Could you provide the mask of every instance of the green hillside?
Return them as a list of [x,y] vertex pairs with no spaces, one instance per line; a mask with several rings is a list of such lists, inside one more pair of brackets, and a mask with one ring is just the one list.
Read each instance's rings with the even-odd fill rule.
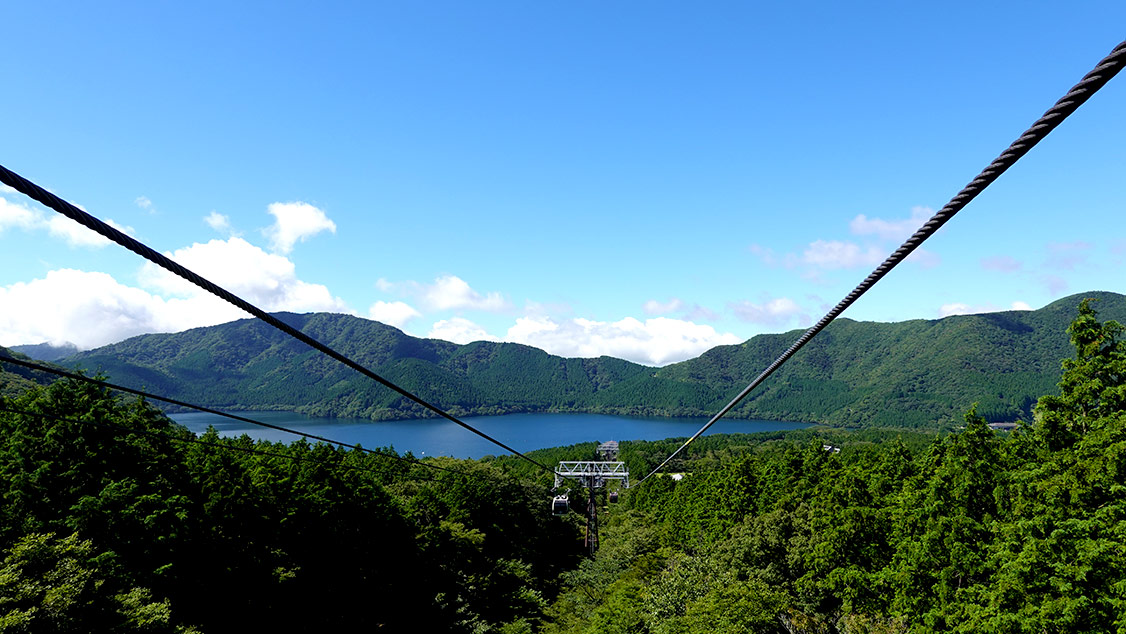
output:
[[[47,373],[28,369],[17,365],[0,363],[0,396],[11,397],[25,392],[33,386],[50,384],[55,377]],[[0,346],[0,354],[24,360],[32,360],[28,356],[7,348]]]
[[[827,328],[732,413],[733,417],[818,422],[836,425],[927,427],[955,422],[973,402],[988,421],[1026,418],[1035,399],[1055,386],[1060,374],[1059,360],[1069,354],[1066,328],[1082,298],[1095,297],[1101,316],[1126,321],[1126,297],[1114,293],[1090,292],[1063,298],[1037,311],[1015,311],[893,323],[858,322],[842,318]],[[369,367],[390,380],[457,415],[552,411],[593,412],[666,416],[707,416],[713,414],[800,336],[801,331],[757,336],[739,345],[717,347],[692,360],[657,369],[611,358],[564,359],[525,345],[478,342],[465,345],[414,337],[377,322],[340,314],[282,314],[285,321]],[[237,410],[289,410],[311,415],[386,419],[424,416],[422,409],[254,319],[167,335],[145,335],[68,358],[66,364],[105,372],[122,383],[204,405]]]
[[[288,410],[314,415],[383,419],[421,416],[423,412],[400,396],[256,320],[240,321],[168,335],[145,335],[72,357],[67,362],[87,369],[101,369],[120,382],[191,402],[233,409]],[[548,410],[582,411],[594,405],[594,395],[650,368],[611,358],[564,359],[524,345],[477,342],[462,346],[443,341],[415,338],[377,322],[340,314],[281,315],[285,321],[370,368],[391,381],[459,415],[510,413]]]
[[61,345],[54,345],[48,342],[38,344],[20,345],[13,346],[9,349],[14,352],[24,354],[33,359],[51,362],[71,356],[79,352],[78,347],[74,344],[68,342]]
[[[1122,632],[1126,626],[1126,523],[1126,452],[1126,345],[1121,324],[1100,322],[1101,314],[1085,308],[1073,325],[1074,349],[1058,386],[1038,400],[1036,421],[1011,433],[997,434],[972,410],[964,416],[962,430],[931,437],[899,430],[805,430],[783,434],[716,437],[677,464],[684,478],[655,477],[632,486],[608,512],[598,553],[564,576],[564,589],[546,613],[542,634],[625,632],[640,634],[700,634],[750,632],[766,634]],[[662,440],[655,443],[622,443],[631,473],[643,473],[678,444]]]
[[[960,413],[976,401],[979,413],[989,421],[1010,421],[1027,416],[1037,397],[1053,388],[1060,374],[1059,359],[1067,356],[1069,347],[1066,330],[1082,298],[1095,298],[1100,315],[1117,320],[1126,319],[1126,297],[1114,293],[1090,292],[1063,298],[1037,311],[1014,311],[892,323],[857,322],[843,318],[835,321],[736,409],[735,416],[819,422],[842,425],[919,426],[938,421],[960,421]],[[799,337],[801,330],[783,334],[758,336],[740,345],[714,348],[699,358],[661,369],[652,380],[710,386],[716,395],[704,408],[715,412]]]

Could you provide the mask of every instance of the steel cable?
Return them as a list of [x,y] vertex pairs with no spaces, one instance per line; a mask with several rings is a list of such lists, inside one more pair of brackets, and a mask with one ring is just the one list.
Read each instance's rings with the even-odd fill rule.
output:
[[1119,72],[1126,61],[1126,40],[1116,46],[1104,59],[975,178],[924,224],[850,293],[804,334],[698,431],[659,465],[638,482],[638,486],[662,468],[733,408],[760,384],[862,295],[909,255],[1010,167],[1014,164]]
[[65,417],[9,407],[0,400],[0,412],[29,416],[69,423],[87,425],[143,435],[175,442],[195,444],[219,449],[286,459],[301,462],[306,462],[320,465],[330,468],[336,468],[359,471],[382,475],[380,471],[357,465],[351,465],[344,463],[331,463],[309,457],[282,453],[207,441],[194,436],[190,437],[176,437],[154,431],[134,428],[124,425],[102,421],[84,420]]
[[440,408],[402,388],[345,355],[307,335],[247,301],[222,288],[135,239],[116,229],[5,167],[0,164],[0,181],[46,206],[130,250],[151,262],[205,290],[279,330],[375,381],[435,414],[532,463],[544,470],[554,473],[552,469],[464,422]]
[[427,467],[432,469],[467,475],[461,471],[446,468],[416,460],[367,448],[269,423],[254,420],[249,418],[186,402],[115,384],[76,373],[16,358],[0,353],[0,361],[39,371],[45,372],[80,381],[191,409],[262,427],[353,450],[385,457],[410,464]]

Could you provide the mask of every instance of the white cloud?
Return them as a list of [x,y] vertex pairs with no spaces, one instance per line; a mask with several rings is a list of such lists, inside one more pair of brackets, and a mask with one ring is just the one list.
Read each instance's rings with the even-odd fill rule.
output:
[[979,312],[988,312],[988,310],[981,310],[964,303],[949,303],[941,306],[939,310],[939,317],[945,317],[957,315],[973,314]]
[[403,302],[389,302],[377,301],[369,307],[369,317],[376,321],[402,329],[406,324],[413,319],[421,317],[421,314],[411,306]]
[[111,219],[107,218],[105,222],[110,226],[115,229],[131,237],[135,237],[135,231],[133,227],[125,225],[120,224]]
[[[816,281],[821,281],[820,271],[874,267],[884,261],[891,253],[891,241],[900,244],[913,234],[934,213],[929,207],[912,207],[910,218],[898,220],[871,218],[863,214],[856,216],[849,224],[850,232],[854,235],[871,237],[863,244],[845,240],[828,240],[820,239],[810,243],[800,255],[792,252],[779,256],[772,249],[756,244],[750,245],[749,251],[769,267],[804,268],[804,277]],[[917,248],[907,259],[912,262],[925,268],[932,268],[942,262],[938,255]]]
[[[0,198],[0,233],[9,228],[17,228],[29,231],[46,230],[51,237],[62,238],[69,246],[101,248],[113,243],[94,231],[63,215],[54,213],[46,217],[41,210],[32,208]],[[132,235],[134,230],[130,227],[118,224],[111,219],[105,219],[106,223],[124,233]]]
[[[71,341],[83,348],[97,347],[136,335],[155,332],[174,332],[248,317],[244,312],[148,262],[137,275],[145,289],[123,285],[106,273],[64,269],[48,272],[45,278],[0,288],[0,345]],[[324,311],[353,313],[341,299],[333,296],[325,286],[305,282],[297,278],[294,264],[284,256],[266,252],[238,237],[192,245],[165,255],[229,291],[267,311]],[[13,213],[0,218],[16,218]]]
[[215,231],[227,234],[231,233],[232,228],[228,216],[219,213],[213,210],[208,215],[204,217],[204,222]]
[[113,243],[108,239],[65,216],[59,215],[52,215],[46,221],[47,232],[52,236],[64,239],[70,246],[102,248]]
[[681,320],[658,317],[642,322],[631,317],[615,322],[602,322],[585,319],[554,320],[549,317],[521,317],[508,331],[504,340],[534,346],[559,356],[588,358],[606,355],[650,365],[663,365],[692,358],[715,346],[739,343],[741,339],[732,333],[719,333],[712,327]]
[[675,312],[680,310],[684,307],[684,303],[679,298],[671,298],[668,302],[662,303],[652,299],[645,302],[643,306],[643,310],[646,315],[660,315]]
[[155,214],[156,211],[153,205],[152,201],[145,196],[139,196],[134,201],[137,206],[145,210],[151,214]]
[[1022,301],[1013,301],[1008,309],[999,308],[991,303],[987,303],[980,305],[971,305],[963,303],[951,303],[942,305],[939,310],[940,317],[998,312],[1005,310],[1011,310],[1024,311],[1031,310],[1031,306],[1027,303]]
[[850,231],[855,235],[874,235],[883,240],[902,243],[923,225],[934,213],[933,209],[923,206],[912,207],[910,218],[890,221],[877,218],[868,218],[865,214],[860,214],[850,222]]
[[49,272],[44,278],[0,288],[0,306],[19,306],[20,310],[0,310],[0,343],[7,345],[47,342],[58,343],[69,340],[84,349],[100,346],[144,333],[177,331],[196,326],[211,325],[246,316],[241,312],[215,298],[164,299],[139,289],[123,285],[104,273],[62,269]]
[[[165,255],[212,282],[267,311],[311,312],[316,311],[351,312],[342,300],[332,296],[327,287],[302,281],[297,278],[293,262],[280,255],[268,253],[238,237],[233,237],[226,240],[212,240],[206,243],[197,243]],[[139,277],[142,285],[177,296],[196,296],[206,292],[151,263],[145,263]]]
[[268,212],[276,218],[275,223],[263,231],[269,240],[273,251],[288,254],[297,242],[306,240],[325,230],[335,233],[336,225],[322,210],[303,202],[271,203],[268,207]]
[[[63,269],[49,272],[45,278],[0,288],[0,345],[71,341],[83,348],[96,347],[141,334],[157,332],[175,332],[194,327],[207,326],[247,317],[242,311],[150,263],[146,263],[138,276],[150,290],[123,285],[106,273]],[[294,264],[284,257],[267,253],[237,237],[226,241],[215,240],[205,244],[195,244],[167,255],[211,281],[267,311],[309,312],[314,311],[351,312],[342,300],[331,295],[325,286],[297,280]]]
[[436,279],[434,284],[425,289],[423,299],[428,306],[436,310],[447,310],[470,309],[497,312],[511,309],[511,304],[499,293],[493,291],[484,296],[474,290],[461,278],[451,275],[446,275]]
[[808,317],[797,303],[790,298],[782,297],[758,303],[747,301],[728,304],[730,308],[740,320],[751,323],[775,326],[784,324],[796,318],[800,321],[809,321]]
[[43,226],[44,222],[41,212],[32,209],[22,204],[8,201],[0,197],[0,233],[9,228],[17,228],[25,230],[31,230]]
[[490,312],[506,312],[513,309],[512,305],[500,292],[491,292],[484,295],[475,290],[465,281],[455,275],[446,275],[436,278],[433,284],[422,284],[413,281],[401,282],[391,282],[382,278],[378,279],[375,284],[381,292],[390,292],[417,297],[426,309],[434,311],[453,310],[478,310]]
[[886,256],[881,250],[871,246],[864,248],[852,242],[816,240],[803,253],[802,261],[806,264],[821,269],[830,270],[847,268],[875,266],[884,260]]
[[441,320],[433,324],[431,329],[427,336],[433,338],[444,340],[459,344],[465,344],[477,341],[499,341],[498,338],[487,333],[484,328],[467,319],[459,317],[455,317],[448,320]]

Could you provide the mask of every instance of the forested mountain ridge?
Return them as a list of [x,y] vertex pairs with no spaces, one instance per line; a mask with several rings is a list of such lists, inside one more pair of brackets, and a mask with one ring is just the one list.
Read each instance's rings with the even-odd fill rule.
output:
[[[852,426],[929,426],[956,421],[973,402],[987,420],[1013,420],[1028,416],[1035,399],[1052,388],[1060,376],[1059,359],[1068,355],[1066,328],[1081,299],[1094,298],[1101,316],[1126,321],[1126,296],[1107,292],[1089,292],[1066,297],[1036,311],[1013,311],[891,323],[861,322],[838,318],[731,414],[736,417],[803,421]],[[741,344],[714,348],[695,359],[657,369],[613,358],[565,359],[525,345],[479,342],[464,345],[412,337],[392,327],[349,315],[323,314],[281,314],[286,322],[366,365],[388,379],[457,415],[550,411],[575,411],[653,415],[704,416],[713,414],[796,339],[801,331],[757,336]],[[144,335],[68,358],[62,363],[106,372],[122,383],[197,403],[232,409],[276,409],[316,415],[385,419],[421,416],[420,408],[254,319],[166,335]]]
[[20,345],[12,346],[11,350],[28,356],[38,360],[52,362],[78,353],[79,349],[75,344],[67,342],[61,345],[54,345],[48,342],[38,344]]
[[[735,416],[833,423],[854,426],[920,426],[943,420],[958,421],[966,408],[978,402],[978,413],[990,421],[1011,421],[1028,415],[1038,396],[1053,389],[1061,373],[1059,360],[1070,354],[1066,328],[1082,298],[1092,298],[1101,315],[1114,320],[1126,319],[1126,296],[1105,292],[1090,292],[1065,297],[1035,311],[1010,311],[891,323],[859,322],[838,318],[736,409]],[[720,395],[708,409],[718,409],[797,339],[802,330],[781,334],[759,336],[736,346],[715,347],[697,359],[662,368],[659,378],[709,385]]]
[[[0,364],[0,396],[12,396],[20,394],[37,385],[47,385],[55,379],[54,375],[39,371],[29,369],[11,364]],[[30,357],[15,350],[0,346],[0,354],[30,361]]]
[[[71,357],[66,363],[93,370],[101,369],[129,386],[137,386],[188,401],[235,409],[291,410],[314,415],[362,417],[375,419],[408,418],[423,415],[421,409],[350,369],[257,320],[244,320],[168,335],[145,335]],[[416,338],[378,322],[340,314],[281,314],[283,321],[365,365],[391,381],[457,414],[496,414],[554,409],[580,411],[593,405],[593,394],[650,368],[607,357],[595,359],[566,359],[520,344],[481,342],[459,345],[440,340]]]
[[[970,409],[959,432],[939,435],[926,447],[897,441],[890,429],[859,432],[806,430],[775,440],[742,439],[682,461],[683,479],[657,477],[633,485],[604,526],[603,549],[564,577],[564,590],[548,611],[542,634],[708,634],[725,631],[770,634],[1126,632],[1126,468],[1126,344],[1123,326],[1084,304],[1069,330],[1075,352],[1064,363],[1058,387],[1037,401],[1035,421],[999,435]],[[826,451],[823,442],[837,443],[832,434],[841,438],[839,451]],[[636,457],[641,443],[622,443]]]

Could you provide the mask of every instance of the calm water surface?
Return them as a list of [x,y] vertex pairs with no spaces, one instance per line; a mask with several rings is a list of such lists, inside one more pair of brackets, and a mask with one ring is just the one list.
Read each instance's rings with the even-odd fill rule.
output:
[[[666,438],[690,436],[708,421],[701,418],[651,418],[587,414],[514,414],[510,415],[464,418],[465,422],[521,452],[592,441],[625,440],[657,440]],[[240,412],[244,417],[371,448],[390,446],[401,453],[412,452],[417,456],[445,455],[461,458],[479,458],[486,455],[505,454],[504,450],[447,420],[425,420],[374,422],[362,419],[314,418],[286,412]],[[223,437],[245,434],[257,439],[288,442],[296,438],[290,434],[247,424],[206,413],[193,412],[173,415],[173,419],[198,433],[213,425]],[[707,433],[746,433],[806,428],[809,424],[758,420],[720,420]]]

